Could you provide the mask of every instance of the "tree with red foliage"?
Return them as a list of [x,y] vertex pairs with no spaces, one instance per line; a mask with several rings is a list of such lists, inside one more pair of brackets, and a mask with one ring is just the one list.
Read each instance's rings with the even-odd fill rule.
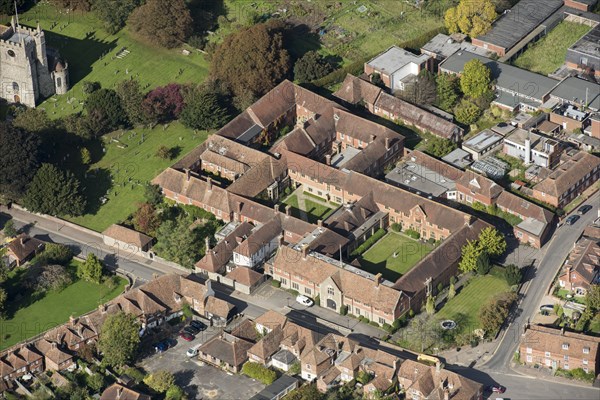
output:
[[135,213],[133,217],[133,223],[136,230],[150,235],[154,234],[155,230],[160,226],[160,221],[153,205],[149,203],[141,203],[138,209]]
[[163,122],[167,122],[178,118],[184,106],[184,101],[180,85],[172,83],[162,87],[158,87],[147,94],[142,104],[143,111],[150,120],[162,123]]

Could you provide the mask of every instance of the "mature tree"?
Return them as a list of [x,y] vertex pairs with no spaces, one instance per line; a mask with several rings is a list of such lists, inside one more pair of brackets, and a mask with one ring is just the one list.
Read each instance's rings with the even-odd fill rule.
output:
[[138,231],[145,233],[149,235],[154,235],[155,231],[160,225],[160,220],[153,205],[149,203],[143,203],[138,206],[138,208],[134,214],[133,219],[134,228]]
[[81,162],[83,165],[87,165],[91,163],[92,160],[91,153],[87,147],[82,147],[80,150],[80,156]]
[[28,269],[28,271],[32,272],[32,278],[27,280],[25,286],[36,292],[43,292],[53,290],[58,291],[63,289],[72,283],[73,280],[70,272],[62,265],[46,265]]
[[477,261],[481,253],[481,250],[476,240],[472,241],[469,241],[463,246],[461,251],[462,255],[462,258],[459,264],[459,271],[466,272],[475,271],[477,267]]
[[27,186],[37,171],[39,164],[38,158],[40,141],[38,137],[31,133],[15,127],[7,123],[0,123],[0,196],[10,200],[18,200],[24,193]]
[[[15,1],[13,0],[0,0],[0,13],[4,15],[14,15],[15,13]],[[16,2],[16,6],[20,9],[24,5],[26,4],[26,0],[17,0]]]
[[173,385],[166,391],[165,396],[165,400],[187,400],[188,398],[182,388],[176,385]]
[[97,135],[103,134],[117,129],[127,124],[127,117],[123,108],[119,97],[115,91],[111,89],[100,89],[89,95],[85,103],[85,107],[88,117],[88,121],[91,125],[93,133]]
[[139,81],[135,80],[124,80],[116,86],[115,90],[121,101],[121,103],[130,124],[135,125],[143,124],[148,122],[148,119],[143,110],[142,104],[145,96],[141,88]]
[[488,334],[495,334],[507,317],[509,313],[512,303],[516,300],[517,296],[514,292],[506,292],[492,298],[480,309],[479,316],[482,325],[482,329]]
[[457,144],[450,140],[437,137],[428,140],[427,146],[425,147],[424,151],[429,154],[434,156],[440,158],[448,154],[457,148]]
[[108,316],[103,325],[98,344],[98,348],[107,364],[114,366],[121,366],[133,360],[138,348],[140,341],[139,330],[140,328],[134,315],[123,312],[118,312]]
[[298,388],[292,391],[286,396],[286,400],[324,400],[326,396],[317,389],[316,384],[312,383],[310,384],[301,386]]
[[520,283],[522,279],[522,273],[521,269],[517,266],[513,264],[510,264],[505,267],[504,271],[504,275],[505,279],[510,286],[516,285]]
[[51,164],[42,164],[31,182],[23,199],[23,205],[31,211],[56,216],[77,216],[83,214],[86,205],[86,201],[81,191],[80,184],[76,177],[69,171],[62,171]]
[[464,124],[468,125],[473,123],[477,121],[482,114],[482,110],[475,104],[468,100],[464,99],[454,108],[454,113],[457,121]]
[[42,252],[38,254],[37,259],[40,263],[45,264],[54,264],[67,265],[72,259],[74,255],[72,250],[67,246],[62,244],[56,243],[46,243]]
[[77,113],[75,114],[71,114],[64,117],[60,120],[65,131],[72,134],[82,138],[85,140],[89,140],[93,138],[98,133],[95,131],[97,128],[97,124],[92,117],[86,114]]
[[89,11],[91,8],[92,0],[49,0],[58,7],[68,9],[68,10]]
[[496,229],[492,227],[486,227],[480,232],[478,239],[480,248],[484,249],[490,257],[493,259],[501,256],[506,250],[507,245],[504,236]]
[[491,0],[460,0],[460,3],[455,7],[448,9],[445,15],[445,23],[446,27],[450,33],[461,32],[473,38],[477,37],[484,34],[489,30],[497,15],[494,5]]
[[103,275],[103,266],[101,262],[94,253],[89,253],[86,259],[83,263],[78,270],[78,275],[82,278],[89,281],[96,283],[101,283]]
[[105,383],[104,375],[98,372],[91,375],[86,375],[85,379],[86,383],[86,385],[95,393],[97,393],[104,387]]
[[405,89],[396,93],[403,99],[417,105],[428,105],[434,103],[437,97],[436,88],[436,82],[435,75],[426,70],[422,70],[414,81],[406,85]]
[[179,264],[187,268],[193,268],[194,264],[203,256],[203,247],[197,245],[203,241],[198,229],[189,229],[194,220],[187,216],[180,216],[175,220],[168,220],[162,223],[160,227],[156,230],[157,243],[154,247],[155,251],[162,257]]
[[2,287],[0,287],[0,317],[2,317],[4,312],[5,307],[7,298],[7,294],[6,290]]
[[[491,269],[492,265],[491,265],[489,256],[487,252],[484,248],[481,248],[481,251],[477,259],[476,264],[476,270],[477,274],[481,275],[485,275],[489,273]],[[480,243],[477,244],[480,245]]]
[[158,87],[147,94],[142,103],[142,108],[145,115],[149,120],[159,122],[167,122],[172,120],[178,118],[184,106],[184,99],[182,94],[180,85],[176,84],[169,84],[163,87]]
[[162,190],[160,186],[148,182],[144,188],[144,198],[146,202],[151,204],[155,206],[159,205],[163,200]]
[[148,375],[144,379],[144,383],[153,390],[159,393],[165,393],[169,388],[175,384],[175,379],[174,375],[170,372],[165,370],[160,370]]
[[24,109],[19,109],[13,121],[13,125],[26,131],[36,133],[41,133],[41,134],[50,132],[55,129],[56,125],[54,121],[50,119],[45,111],[38,108],[26,108]]
[[333,71],[334,67],[321,55],[316,51],[309,51],[296,61],[294,65],[294,79],[299,82],[310,82],[326,75]]
[[445,73],[439,73],[436,78],[437,88],[437,105],[441,108],[446,111],[451,111],[454,106],[458,100],[460,96],[458,84],[460,80],[453,75]]
[[11,218],[10,220],[9,220],[5,223],[3,228],[2,230],[5,236],[9,237],[15,237],[17,234],[17,230],[15,229],[14,222]]
[[95,12],[99,19],[103,21],[106,29],[109,33],[113,34],[120,30],[125,24],[129,16],[133,10],[142,4],[143,0],[121,0],[117,1],[111,0],[93,0],[92,8]]
[[455,285],[454,283],[450,283],[448,295],[449,300],[450,299],[454,298],[456,294],[456,290]]
[[211,63],[211,72],[213,77],[225,83],[236,96],[262,96],[290,74],[290,57],[284,46],[284,35],[285,25],[279,21],[273,20],[266,23],[257,24],[240,30],[227,36],[214,53]]
[[200,88],[190,92],[185,98],[185,104],[180,116],[181,122],[188,128],[204,130],[221,128],[229,119],[229,114],[226,108],[220,99],[218,94]]
[[585,302],[589,309],[597,312],[600,311],[600,285],[596,284],[591,285],[587,293],[586,292]]
[[128,21],[128,25],[146,39],[161,46],[171,48],[182,45],[192,32],[193,28],[193,21],[189,10],[184,0],[173,0],[169,1],[159,0],[147,0],[145,4],[134,10],[131,14]]
[[477,98],[487,95],[491,90],[491,70],[478,59],[472,59],[465,64],[462,75],[460,77],[460,86],[463,93],[472,98]]

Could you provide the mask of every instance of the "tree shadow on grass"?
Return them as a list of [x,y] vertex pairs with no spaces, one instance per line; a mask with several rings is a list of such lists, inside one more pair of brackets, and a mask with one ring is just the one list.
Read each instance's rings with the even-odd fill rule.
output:
[[312,31],[309,26],[302,24],[297,24],[288,29],[285,36],[286,42],[286,47],[294,60],[301,58],[305,54],[310,51],[314,51],[318,50],[322,47],[318,33]]
[[86,214],[96,214],[103,204],[103,198],[113,186],[110,170],[103,168],[96,168],[98,169],[91,170],[86,173],[82,180],[82,186],[83,192],[87,200]]
[[403,275],[387,268],[387,261],[373,262],[369,261],[359,256],[359,262],[363,270],[373,274],[381,273],[383,278],[389,281],[394,282],[398,280],[402,276]]

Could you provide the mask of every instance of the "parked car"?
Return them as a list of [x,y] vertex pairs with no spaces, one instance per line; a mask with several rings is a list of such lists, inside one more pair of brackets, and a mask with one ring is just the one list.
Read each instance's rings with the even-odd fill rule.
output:
[[495,393],[499,393],[501,394],[505,392],[506,390],[506,388],[502,386],[498,385],[499,386],[492,386],[491,385],[490,390]]
[[296,298],[296,302],[297,302],[305,306],[310,307],[314,304],[313,300],[303,295],[298,295]]
[[200,331],[204,331],[206,329],[206,325],[203,323],[197,320],[192,320],[189,325],[192,326]]
[[580,218],[580,216],[578,215],[571,215],[565,220],[565,224],[570,226],[577,222]]
[[164,340],[153,345],[154,348],[156,352],[163,352],[167,350],[171,347],[173,347],[173,343],[170,340],[166,339],[168,340]]
[[195,335],[196,335],[201,331],[191,325],[189,325],[183,328],[183,332],[190,333],[188,334]]
[[592,206],[590,205],[584,205],[580,207],[577,212],[578,212],[578,214],[582,215],[586,213],[592,209]]
[[187,350],[186,355],[189,357],[194,357],[198,355],[198,348],[196,347],[192,347]]
[[179,337],[186,341],[191,341],[195,339],[195,336],[187,332],[183,331],[181,333],[180,331]]

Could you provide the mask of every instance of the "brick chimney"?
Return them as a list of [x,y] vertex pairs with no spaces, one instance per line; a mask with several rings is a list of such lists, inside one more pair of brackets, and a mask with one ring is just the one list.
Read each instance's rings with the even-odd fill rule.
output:
[[471,226],[471,225],[473,221],[473,217],[471,215],[467,214],[464,215],[465,226]]
[[290,205],[286,205],[285,210],[286,216],[291,216],[291,207]]
[[373,142],[375,139],[375,135],[371,134],[369,137],[370,141],[369,139],[369,143]]
[[186,176],[186,180],[188,181],[190,180],[191,172],[190,174],[190,169],[186,168],[184,169]]
[[308,244],[304,244],[301,249],[302,255],[302,257],[304,260],[307,259],[308,253],[309,252],[309,248]]
[[20,237],[20,242],[21,246],[23,246],[27,240],[27,237],[24,235]]
[[206,254],[209,254],[211,252],[210,243],[210,239],[208,236],[205,238]]
[[283,246],[284,244],[284,234],[282,231],[282,233],[278,238],[278,240],[279,246]]
[[121,397],[123,393],[123,388],[124,387],[120,386],[117,388],[116,399],[117,400],[121,399]]
[[566,269],[566,271],[567,279],[566,279],[568,283],[571,283],[571,266],[567,266]]
[[377,273],[375,276],[374,283],[375,281],[375,287],[379,287],[379,286],[382,281],[382,275],[381,273]]
[[70,321],[71,326],[75,326],[77,322],[77,318],[75,318],[72,314],[69,318],[69,323]]
[[207,179],[208,189],[208,191],[212,191],[212,180],[209,176]]
[[331,155],[327,154],[325,157],[326,163],[326,165],[331,165]]
[[106,313],[106,306],[104,304],[100,304],[98,307],[99,311],[103,314]]
[[279,213],[279,208],[280,208],[279,204],[275,204],[274,207],[274,213],[277,214]]
[[385,140],[385,147],[386,151],[390,149],[390,141],[389,137],[386,137]]
[[323,220],[321,219],[320,218],[317,222],[318,227],[321,228],[323,227]]

